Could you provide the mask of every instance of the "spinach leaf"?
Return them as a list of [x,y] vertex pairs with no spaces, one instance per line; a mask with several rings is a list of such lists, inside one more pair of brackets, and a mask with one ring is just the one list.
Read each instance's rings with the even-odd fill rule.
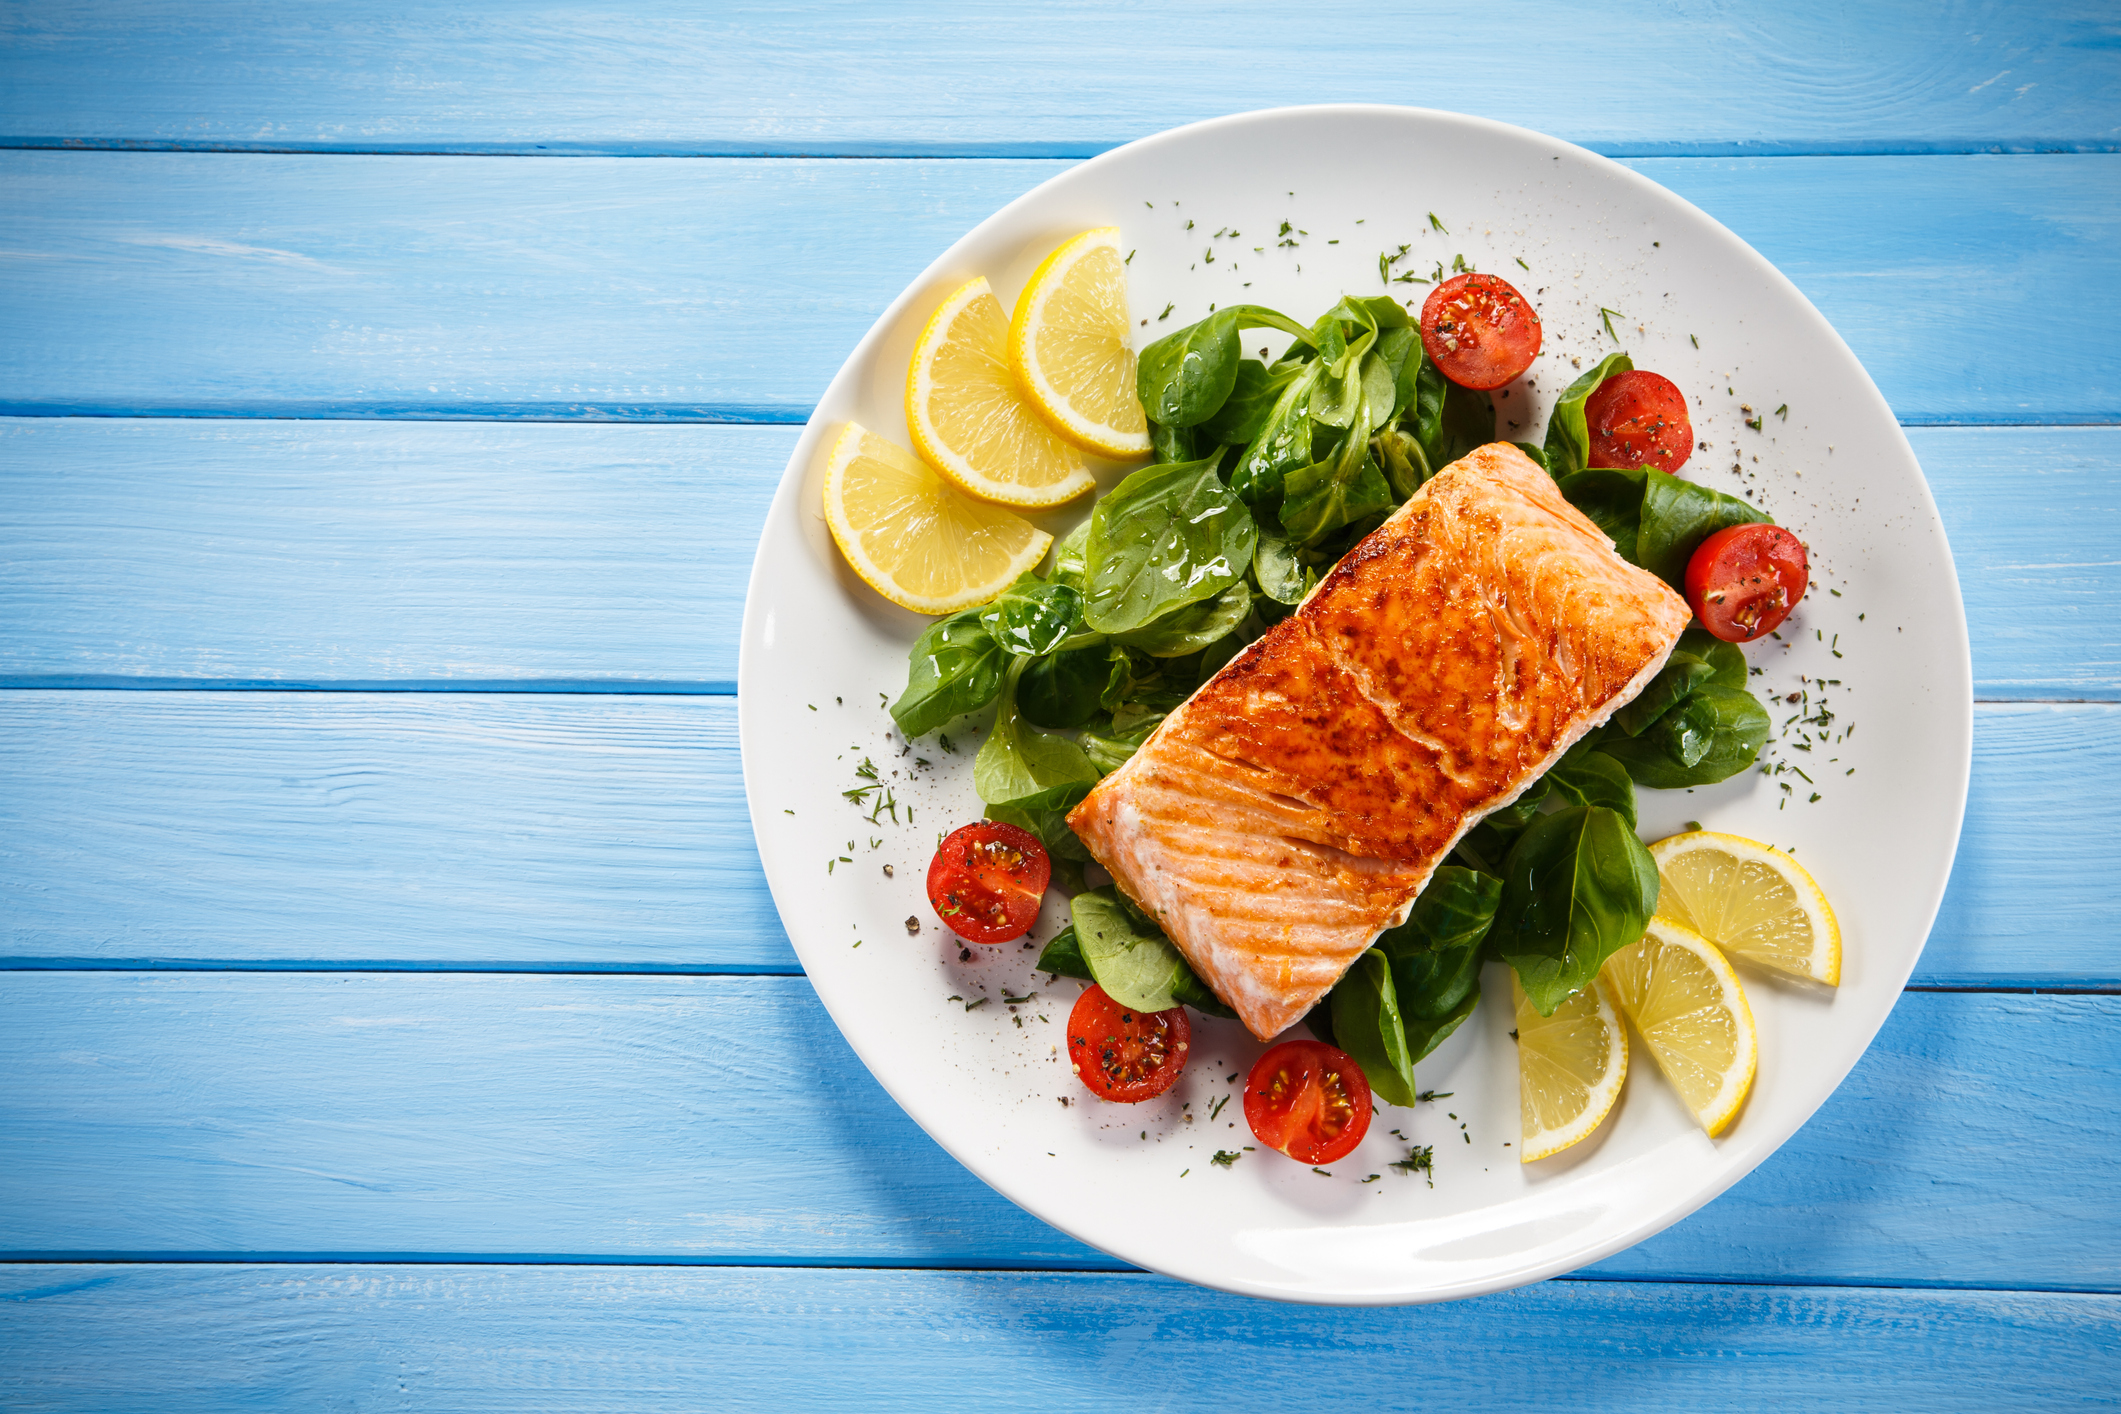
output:
[[1633,780],[1617,760],[1596,750],[1572,750],[1547,771],[1546,778],[1555,789],[1578,806],[1603,806],[1620,814],[1631,830],[1638,825]]
[[1687,560],[1709,533],[1733,524],[1769,522],[1767,516],[1744,501],[1655,469],[1597,468],[1558,477],[1564,496],[1613,539],[1620,556],[1682,589]]
[[889,712],[907,740],[932,732],[956,717],[986,705],[1000,693],[1008,656],[981,622],[978,610],[967,610],[928,625],[910,650],[908,684]]
[[1590,983],[1607,956],[1641,937],[1657,902],[1659,881],[1655,864],[1627,821],[1616,811],[1600,806],[1576,806],[1538,819],[1516,840],[1505,869],[1503,898],[1492,933],[1495,948],[1516,971],[1526,993],[1542,1015],[1550,1015],[1563,1000]]
[[1389,410],[1382,421],[1388,423],[1400,417],[1414,402],[1417,396],[1419,373],[1424,361],[1424,354],[1417,330],[1410,326],[1382,329],[1376,347],[1376,354],[1392,374],[1392,393]]
[[1091,787],[1088,782],[1071,782],[1009,803],[989,804],[984,817],[1013,824],[1037,836],[1047,851],[1056,876],[1065,887],[1081,888],[1080,866],[1092,861],[1088,849],[1066,823],[1066,814],[1087,795]]
[[1287,475],[1280,518],[1288,534],[1297,544],[1311,547],[1331,533],[1392,509],[1397,504],[1388,481],[1368,453],[1368,439],[1352,434],[1344,438],[1338,451],[1327,459],[1293,470]]
[[1481,942],[1489,931],[1502,897],[1503,881],[1498,877],[1469,868],[1447,865],[1438,867],[1416,901],[1406,921],[1382,933],[1376,944],[1394,959],[1418,953],[1451,951]]
[[1080,748],[1101,775],[1117,769],[1145,742],[1162,720],[1163,714],[1159,713],[1138,723],[1125,732],[1100,733],[1086,730],[1079,735]]
[[1194,430],[1204,443],[1203,452],[1217,443],[1243,447],[1249,445],[1264,427],[1284,390],[1304,372],[1304,363],[1283,361],[1270,368],[1259,360],[1249,359],[1240,361],[1233,390],[1216,414]]
[[1662,669],[1636,697],[1616,711],[1610,720],[1616,730],[1629,737],[1635,737],[1699,686],[1715,677],[1716,670],[1693,654],[1674,649]]
[[1744,653],[1738,645],[1717,639],[1696,623],[1682,634],[1674,653],[1686,653],[1709,665],[1714,674],[1708,681],[1714,685],[1746,690],[1748,683],[1748,670]]
[[1371,439],[1370,452],[1398,501],[1404,502],[1433,474],[1418,439],[1398,426],[1387,426]]
[[1114,636],[1115,641],[1158,658],[1170,658],[1198,652],[1233,633],[1243,624],[1251,608],[1251,590],[1240,580],[1214,597],[1173,610],[1141,628]]
[[1533,820],[1550,793],[1552,784],[1544,775],[1527,785],[1514,802],[1491,812],[1483,822],[1505,830],[1521,829]]
[[1251,561],[1258,534],[1252,517],[1235,493],[1221,481],[1214,460],[1146,467],[1132,473],[1093,507],[1085,553],[1084,617],[1093,629],[1110,635],[1141,628],[1175,609],[1218,595],[1238,581]]
[[1095,643],[1081,648],[1063,650],[1032,662],[1025,670],[1018,689],[1017,705],[1024,718],[1035,726],[1068,730],[1086,725],[1101,712],[1101,697],[1112,676],[1109,644]]
[[1252,568],[1260,593],[1275,603],[1293,606],[1301,601],[1306,588],[1304,568],[1297,558],[1294,546],[1270,512],[1260,511],[1259,516],[1259,537]]
[[1412,952],[1392,957],[1392,972],[1408,1053],[1417,1064],[1469,1017],[1478,1005],[1482,950],[1479,939],[1461,946],[1433,952]]
[[1072,923],[1052,938],[1042,950],[1035,965],[1037,970],[1087,981],[1095,981],[1082,954],[1079,938]]
[[1516,447],[1543,470],[1548,470],[1547,456],[1543,447],[1532,443],[1522,442],[1518,442],[1511,444]]
[[1585,407],[1587,400],[1606,379],[1616,373],[1633,370],[1632,361],[1626,353],[1613,353],[1567,386],[1550,415],[1544,441],[1544,465],[1557,479],[1590,467],[1590,443]]
[[1195,975],[1182,955],[1158,927],[1109,886],[1077,894],[1071,902],[1073,927],[1083,959],[1097,984],[1120,1005],[1151,1013],[1182,1004],[1225,1018],[1234,1015]]
[[1433,364],[1425,361],[1418,372],[1415,400],[1408,411],[1412,425],[1402,422],[1419,442],[1432,474],[1494,439],[1495,417],[1492,400],[1489,393],[1465,389],[1447,380]]
[[1322,360],[1303,364],[1294,378],[1283,388],[1257,433],[1240,454],[1231,472],[1231,485],[1250,505],[1270,504],[1281,495],[1286,474],[1313,461],[1313,423],[1309,410],[1311,397],[1323,372]]
[[1081,748],[1064,738],[1039,731],[1023,721],[1016,704],[1018,685],[1028,660],[1014,658],[1005,673],[994,726],[974,759],[974,787],[981,800],[990,804],[1013,803],[1070,782],[1094,783],[1101,776]]
[[1204,434],[1200,428],[1170,426],[1165,424],[1151,423],[1152,461],[1159,464],[1174,464],[1199,460],[1214,453],[1218,444],[1216,440]]
[[1087,516],[1056,543],[1052,552],[1053,566],[1048,579],[1053,583],[1066,585],[1081,592],[1086,572],[1086,548],[1091,528],[1091,520]]
[[1068,585],[1043,581],[1026,572],[978,611],[980,622],[1004,650],[1020,656],[1043,657],[1053,652],[1082,622],[1080,594]]
[[1598,751],[1615,759],[1638,785],[1669,790],[1711,784],[1727,779],[1754,763],[1773,726],[1765,708],[1749,691],[1706,682],[1634,738],[1610,738],[1600,744]]
[[1391,1104],[1411,1106],[1417,1101],[1413,1065],[1395,992],[1392,969],[1385,955],[1374,947],[1359,955],[1328,996],[1332,1042],[1359,1063],[1377,1097]]
[[1242,359],[1240,329],[1268,326],[1308,338],[1308,330],[1278,312],[1251,305],[1228,306],[1147,346],[1137,360],[1137,392],[1148,417],[1156,423],[1188,428],[1209,420],[1223,405],[1235,388]]

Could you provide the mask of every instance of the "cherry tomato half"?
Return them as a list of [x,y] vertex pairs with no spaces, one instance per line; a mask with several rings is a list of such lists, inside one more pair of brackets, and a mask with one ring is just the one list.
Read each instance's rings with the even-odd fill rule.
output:
[[1628,468],[1652,467],[1665,472],[1676,472],[1688,459],[1694,447],[1693,433],[1684,395],[1669,379],[1643,370],[1630,370],[1608,377],[1586,400],[1585,413],[1590,439],[1590,467]]
[[1496,390],[1523,375],[1540,351],[1543,330],[1536,310],[1513,286],[1495,275],[1468,272],[1443,281],[1426,297],[1419,320],[1425,354],[1450,381],[1471,390]]
[[1740,524],[1714,532],[1703,541],[1690,558],[1685,575],[1686,597],[1707,632],[1729,643],[1751,642],[1778,627],[1802,598],[1808,585],[1808,557],[1804,544],[1784,528],[1767,524]]
[[1006,822],[982,820],[958,829],[944,839],[931,862],[926,883],[928,899],[942,921],[959,936],[973,943],[1000,944],[1023,936],[1035,921],[1052,872],[1049,858],[1041,842],[1029,832]]
[[1346,1053],[1317,1041],[1296,1040],[1273,1047],[1253,1067],[1244,1086],[1244,1111],[1248,1124],[1259,1141],[1305,1164],[1320,1165],[1342,1159],[1362,1141],[1371,1120],[1371,1090],[1359,1064]]
[[1185,1067],[1190,1049],[1190,1023],[1182,1006],[1148,1014],[1121,1006],[1094,983],[1077,999],[1067,1024],[1069,1059],[1076,1074],[1093,1094],[1107,1101],[1131,1103],[1149,1100],[1169,1090]]

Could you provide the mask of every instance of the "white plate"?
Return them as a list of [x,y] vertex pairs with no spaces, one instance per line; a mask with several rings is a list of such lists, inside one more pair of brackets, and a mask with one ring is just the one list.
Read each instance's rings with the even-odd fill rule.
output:
[[[883,314],[832,381],[798,444],[771,510],[750,581],[740,664],[741,752],[759,851],[786,929],[819,995],[863,1062],[929,1135],[998,1191],[1070,1234],[1129,1262],[1224,1290],[1290,1300],[1375,1304],[1432,1301],[1494,1291],[1573,1269],[1639,1242],[1701,1206],[1771,1155],[1835,1089],[1884,1021],[1916,961],[1944,889],[1964,808],[1972,726],[1965,620],[1942,527],[1914,456],[1880,394],[1843,341],[1790,283],[1742,241],[1687,203],[1611,161],[1550,138],[1481,119],[1418,110],[1353,106],[1279,110],[1205,122],[1131,144],[1069,170],[994,214],[947,251]],[[1047,984],[1025,948],[974,949],[966,962],[926,905],[921,882],[939,834],[979,816],[966,746],[918,771],[879,706],[904,686],[906,650],[924,622],[872,594],[839,561],[822,518],[815,456],[828,429],[849,418],[905,443],[901,393],[914,336],[948,289],[985,273],[1007,307],[1042,256],[1077,230],[1121,225],[1141,342],[1205,315],[1209,303],[1260,302],[1308,322],[1344,292],[1379,293],[1378,253],[1412,246],[1399,267],[1425,274],[1459,254],[1533,295],[1548,331],[1533,383],[1502,401],[1504,436],[1538,441],[1551,394],[1613,344],[1605,316],[1640,365],[1671,377],[1698,402],[1691,479],[1751,496],[1811,544],[1815,588],[1780,637],[1750,650],[1756,688],[1782,695],[1818,678],[1847,740],[1810,752],[1770,746],[1814,781],[1749,773],[1711,789],[1640,793],[1646,839],[1695,821],[1796,849],[1836,905],[1846,961],[1838,993],[1747,975],[1760,1033],[1760,1071],[1747,1109],[1721,1140],[1701,1134],[1640,1048],[1623,1100],[1600,1134],[1560,1157],[1523,1166],[1505,973],[1490,968],[1481,1010],[1417,1071],[1446,1101],[1380,1111],[1363,1146],[1325,1175],[1250,1144],[1238,1099],[1209,1115],[1263,1048],[1232,1022],[1200,1025],[1194,1065],[1170,1095],[1136,1107],[1092,1101],[1067,1069],[1061,1027],[1079,984]],[[901,822],[872,824],[842,795],[866,755],[894,788]],[[1391,1132],[1434,1147],[1434,1185],[1387,1167],[1407,1149]],[[1054,897],[1034,938],[1058,930],[1064,905]],[[1051,518],[1058,531],[1086,512],[1081,503]],[[1004,995],[1039,993],[1012,1015]],[[1807,708],[1775,704],[1777,726]]]

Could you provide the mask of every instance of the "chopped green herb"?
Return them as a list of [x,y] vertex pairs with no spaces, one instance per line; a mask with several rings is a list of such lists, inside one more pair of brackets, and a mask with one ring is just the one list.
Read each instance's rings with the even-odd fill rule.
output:
[[1241,1156],[1239,1152],[1224,1150],[1218,1150],[1210,1162],[1215,1165],[1227,1168],[1231,1167]]
[[1433,1146],[1418,1146],[1410,1145],[1405,1159],[1387,1164],[1389,1168],[1407,1175],[1419,1173],[1427,1177],[1429,1187],[1433,1188]]
[[1785,403],[1776,409],[1776,414],[1786,421],[1788,413],[1788,405]]
[[1610,321],[1613,317],[1618,316],[1624,319],[1625,315],[1619,311],[1611,310],[1601,306],[1599,310],[1604,328],[1608,335],[1614,339],[1617,344],[1621,342]]
[[990,999],[984,996],[964,1004],[965,1011],[969,1012],[985,1005]]
[[1520,266],[1522,268],[1528,271],[1529,267],[1522,259],[1521,257],[1516,257],[1515,260]]
[[1448,234],[1448,230],[1433,211],[1428,213],[1428,219],[1431,227],[1435,230]]

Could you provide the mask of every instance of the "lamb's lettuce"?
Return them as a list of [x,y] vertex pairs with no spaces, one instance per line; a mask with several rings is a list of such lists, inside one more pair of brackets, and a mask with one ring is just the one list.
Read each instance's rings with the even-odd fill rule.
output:
[[906,739],[922,736],[992,702],[1001,691],[1008,656],[982,622],[978,610],[967,610],[933,622],[917,639],[909,655],[908,685],[889,711]]
[[1258,533],[1252,517],[1238,496],[1217,477],[1215,457],[1202,461],[1145,467],[1131,474],[1094,506],[1085,545],[1084,613],[1091,629],[1116,635],[1145,627],[1172,611],[1221,594],[1241,579],[1251,560]]
[[1235,1015],[1199,979],[1162,930],[1110,886],[1078,893],[1071,902],[1072,926],[1079,954],[1092,978],[1115,1002],[1147,1013],[1183,1004],[1212,1015],[1227,1017]]
[[1550,1015],[1560,1003],[1592,981],[1607,956],[1641,937],[1657,903],[1659,880],[1655,862],[1624,817],[1608,807],[1574,806],[1536,819],[1516,841],[1505,867],[1503,896],[1491,936],[1491,947],[1515,969],[1526,993],[1542,1015]]
[[1590,467],[1590,440],[1585,406],[1589,398],[1606,379],[1617,373],[1632,370],[1634,366],[1625,352],[1610,355],[1566,386],[1551,414],[1545,436],[1543,464],[1557,479]]
[[1019,682],[1029,659],[1013,659],[1006,671],[999,696],[995,724],[975,757],[973,777],[976,794],[989,805],[1013,803],[1072,782],[1094,783],[1101,774],[1079,746],[1065,738],[1039,730],[1023,720],[1016,701]]

